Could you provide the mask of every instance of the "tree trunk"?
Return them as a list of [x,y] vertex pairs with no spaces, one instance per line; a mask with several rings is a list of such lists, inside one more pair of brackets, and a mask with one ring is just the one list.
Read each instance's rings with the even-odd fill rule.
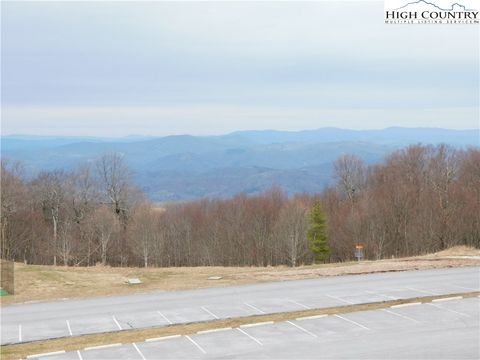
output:
[[[55,267],[57,264],[56,250],[57,246],[57,219],[55,215],[53,217],[52,215],[53,223],[53,263]],[[53,213],[53,210],[52,211]]]

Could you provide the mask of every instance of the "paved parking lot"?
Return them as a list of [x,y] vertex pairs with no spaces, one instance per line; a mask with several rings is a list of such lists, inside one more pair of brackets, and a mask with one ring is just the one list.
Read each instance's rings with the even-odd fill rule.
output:
[[386,309],[300,319],[275,323],[253,324],[231,329],[225,329],[220,331],[159,339],[133,344],[119,344],[108,347],[38,357],[34,359],[64,360],[123,359],[149,360],[156,359],[321,359],[337,358],[352,359],[480,359],[480,298],[470,298],[396,307]]
[[86,300],[64,301],[49,303],[15,305],[2,308],[1,331],[1,344],[18,343],[46,339],[131,329],[135,329],[228,318],[330,307],[398,299],[406,299],[422,296],[447,294],[480,290],[480,268],[444,269],[348,276],[268,283],[242,286],[126,296],[119,296]]

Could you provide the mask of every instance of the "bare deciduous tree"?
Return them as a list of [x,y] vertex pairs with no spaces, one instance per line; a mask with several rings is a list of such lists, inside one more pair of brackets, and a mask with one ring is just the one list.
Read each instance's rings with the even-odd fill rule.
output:
[[106,203],[110,204],[113,210],[122,220],[128,216],[129,208],[129,193],[131,186],[131,172],[126,164],[123,156],[118,153],[109,153],[103,155],[97,160],[96,165],[97,174],[101,189]]
[[393,152],[383,162],[368,167],[356,156],[342,156],[335,164],[336,184],[319,194],[290,197],[277,188],[252,196],[240,194],[231,199],[203,200],[170,204],[161,207],[149,203],[131,184],[130,173],[122,157],[117,154],[104,155],[94,166],[85,165],[70,174],[62,171],[41,172],[32,180],[25,179],[18,164],[2,160],[1,195],[1,256],[38,264],[56,264],[58,256],[64,265],[88,266],[100,262],[105,265],[154,266],[263,266],[283,264],[294,266],[313,262],[312,250],[307,247],[305,213],[310,211],[314,203],[320,202],[328,220],[328,244],[331,261],[352,260],[356,241],[364,243],[366,258],[417,255],[459,244],[480,247],[480,149],[457,150],[444,146],[425,146],[415,145]]
[[158,224],[159,218],[163,214],[155,209],[148,203],[144,203],[137,207],[133,217],[130,229],[131,237],[133,240],[133,249],[135,253],[140,255],[142,259],[144,267],[148,267],[150,258],[152,257],[152,253],[158,243],[158,239],[160,234]]
[[58,242],[58,233],[60,222],[66,221],[67,214],[66,212],[67,204],[66,206],[68,192],[67,188],[68,184],[68,174],[61,170],[57,170],[49,172],[44,172],[40,173],[33,183],[35,193],[40,203],[45,217],[47,221],[51,222],[52,230],[52,238],[50,250],[53,258],[53,264],[57,266]]
[[100,244],[101,250],[101,261],[102,265],[107,265],[107,256],[108,246],[113,234],[117,233],[120,226],[118,218],[113,214],[109,208],[104,205],[102,205],[95,210],[93,218],[94,224],[93,224]]
[[307,240],[308,222],[307,216],[308,206],[297,201],[291,201],[284,206],[280,212],[279,217],[274,229],[274,238],[278,245],[279,255],[278,262],[282,264],[286,258],[289,265],[294,267],[303,263],[312,261]]
[[334,171],[334,176],[338,182],[339,189],[343,195],[351,201],[354,201],[355,197],[364,188],[365,184],[366,169],[365,164],[362,159],[354,155],[343,155],[335,161],[333,165]]

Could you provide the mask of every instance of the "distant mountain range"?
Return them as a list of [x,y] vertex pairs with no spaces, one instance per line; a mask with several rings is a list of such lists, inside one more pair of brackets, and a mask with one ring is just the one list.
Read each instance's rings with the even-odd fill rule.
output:
[[136,182],[153,201],[175,201],[195,199],[205,197],[228,197],[240,192],[255,194],[277,184],[290,194],[301,192],[318,192],[331,183],[332,161],[342,154],[352,153],[361,157],[368,163],[380,162],[388,152],[410,144],[431,144],[446,143],[456,147],[480,146],[479,130],[452,130],[433,128],[389,128],[381,130],[358,131],[333,128],[294,132],[267,130],[263,131],[242,131],[219,136],[193,136],[187,135],[160,137],[133,136],[120,139],[111,139],[87,137],[46,137],[14,135],[1,137],[2,157],[24,161],[28,175],[33,175],[39,171],[60,168],[71,170],[81,163],[92,161],[103,153],[115,151],[123,154],[134,173]]

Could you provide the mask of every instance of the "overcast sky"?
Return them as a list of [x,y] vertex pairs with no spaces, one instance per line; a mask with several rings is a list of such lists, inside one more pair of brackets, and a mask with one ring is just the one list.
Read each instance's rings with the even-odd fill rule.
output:
[[122,136],[132,134],[158,135],[177,134],[217,134],[244,129],[273,129],[298,130],[332,126],[357,129],[385,128],[390,126],[463,128],[479,128],[479,26],[472,25],[384,25],[383,20],[383,1],[261,2],[98,2],[2,2],[2,134]]

